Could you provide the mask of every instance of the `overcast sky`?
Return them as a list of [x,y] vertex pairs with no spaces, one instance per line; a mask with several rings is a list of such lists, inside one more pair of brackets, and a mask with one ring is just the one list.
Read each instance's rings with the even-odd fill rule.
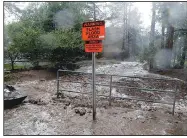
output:
[[[135,1],[134,6],[138,8],[138,9],[141,14],[141,19],[143,23],[143,26],[146,28],[150,26],[151,20],[151,9],[152,7],[151,2],[136,2]],[[20,9],[23,9],[27,7],[29,3],[30,2],[18,2],[17,5]],[[8,15],[8,14],[5,10],[6,19],[5,21],[6,23],[10,22],[15,19],[15,17]]]
[[147,27],[151,25],[151,16],[152,12],[151,14],[152,4],[151,3],[153,2],[136,2],[135,4],[134,2],[135,8],[136,6],[141,14],[142,19],[143,23],[144,26]]

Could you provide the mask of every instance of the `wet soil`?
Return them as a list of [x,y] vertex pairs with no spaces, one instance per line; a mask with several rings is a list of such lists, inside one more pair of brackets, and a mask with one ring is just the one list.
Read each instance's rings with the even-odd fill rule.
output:
[[[90,94],[91,95],[76,94],[65,92],[62,98],[57,99],[56,93],[57,91],[56,74],[49,74],[48,72],[36,71],[20,72],[20,77],[13,86],[18,90],[27,94],[28,96],[24,103],[12,109],[4,110],[4,135],[187,135],[187,99],[183,94],[183,98],[179,97],[176,102],[175,115],[172,115],[172,105],[166,105],[158,103],[149,103],[132,100],[112,99],[112,105],[109,107],[109,99],[102,96],[101,97],[97,96],[97,121],[92,121],[92,106],[91,85],[87,84],[67,83],[60,82],[60,89],[69,89]],[[155,74],[151,74],[143,69],[140,63],[128,63],[105,65],[97,65],[96,72],[126,75],[152,76],[162,78],[162,76]],[[158,82],[135,79],[133,80],[125,78],[120,78],[118,77],[113,80],[116,84],[120,82],[123,85],[138,87],[145,87],[162,88],[172,90],[174,88],[172,83],[158,81]],[[59,78],[64,81],[64,80],[87,82],[91,82],[91,76],[86,76],[66,75]],[[131,91],[122,89],[120,90],[112,88],[112,96],[133,96]],[[109,95],[109,87],[97,86],[96,89],[97,95]],[[110,77],[96,77],[97,83],[108,84]],[[84,115],[77,114],[75,111],[78,107],[87,111]],[[78,71],[90,72],[91,66],[84,66]],[[136,95],[134,96],[146,97],[135,91]],[[186,85],[183,86],[180,91],[186,91]],[[163,95],[167,97],[171,95]],[[184,81],[177,81],[181,83]],[[147,93],[148,99],[149,97]]]
[[169,69],[167,70],[153,70],[150,72],[156,73],[162,75],[171,76],[169,77],[177,78],[183,80],[187,82],[187,69]]
[[68,106],[63,102],[59,102],[55,101],[47,104],[48,105],[38,105],[27,103],[16,108],[9,110],[5,110],[4,115],[5,115],[4,120],[4,134],[7,135],[187,135],[187,129],[186,122],[187,124],[186,115],[181,112],[176,112],[174,117],[171,115],[169,107],[161,105],[152,105],[148,108],[140,108],[129,106],[131,107],[117,107],[113,106],[99,107],[97,109],[97,117],[96,121],[92,121],[92,109],[87,107],[81,107],[86,110],[86,114],[82,116],[74,112],[76,108],[73,103]]

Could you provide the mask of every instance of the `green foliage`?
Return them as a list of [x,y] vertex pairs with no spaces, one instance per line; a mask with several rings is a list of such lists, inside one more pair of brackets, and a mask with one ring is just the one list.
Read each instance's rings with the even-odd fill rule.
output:
[[81,55],[84,56],[84,53],[83,49],[82,49],[78,47],[70,48],[72,47],[59,47],[53,50],[52,51],[50,58],[51,61],[54,62],[66,63],[75,61],[77,57],[80,57]]
[[[76,32],[73,30],[66,30],[58,29],[60,30],[56,30],[49,33],[47,35],[41,36],[42,44],[49,48],[49,60],[56,63],[65,63],[72,62],[77,60],[77,57],[84,57],[85,53],[84,51],[83,42],[81,38],[81,32]],[[49,39],[46,39],[47,38]]]
[[60,47],[71,47],[69,48],[78,47],[83,48],[83,42],[81,37],[81,33],[79,30],[78,32],[71,30],[56,30],[55,32],[54,30],[54,35],[56,39],[57,46]]
[[[83,42],[81,36],[81,27],[82,23],[87,17],[84,11],[86,3],[78,2],[53,2],[37,3],[33,2],[26,9],[22,11],[22,14],[19,21],[11,23],[7,27],[9,37],[12,45],[13,45],[14,49],[8,51],[8,53],[14,54],[13,52],[15,51],[25,59],[29,60],[34,66],[38,66],[40,60],[49,60],[53,62],[58,63],[74,61],[80,59],[77,57],[84,57],[85,53],[83,47]],[[64,11],[62,10],[67,10],[73,14],[73,20],[74,25],[69,28],[57,28],[57,25],[54,19],[56,15],[59,11]]]
[[8,26],[8,32],[11,39],[13,45],[13,49],[17,49],[15,50],[20,53],[23,57],[24,58],[30,60],[33,64],[37,66],[38,62],[37,60],[41,57],[43,52],[43,47],[39,44],[41,43],[38,38],[39,38],[41,31],[37,29],[29,27],[25,27],[23,22],[15,22],[17,23],[13,23]]
[[14,61],[19,58],[20,58],[20,54],[18,48],[16,47],[14,46],[16,45],[10,44],[7,49],[6,49],[4,53],[5,53],[5,58],[10,60],[11,62],[11,70],[14,70]]
[[11,44],[10,44],[7,50],[7,52],[8,56],[14,59],[17,58],[18,54],[19,54],[19,50],[15,45]]

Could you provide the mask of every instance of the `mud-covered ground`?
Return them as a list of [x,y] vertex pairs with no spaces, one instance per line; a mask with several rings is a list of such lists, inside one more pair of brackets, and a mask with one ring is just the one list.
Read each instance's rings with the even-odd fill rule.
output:
[[183,68],[185,69],[174,69],[160,70],[154,70],[150,72],[157,73],[162,75],[166,75],[171,77],[175,77],[185,81],[187,81],[187,68]]
[[[186,82],[177,79],[176,82],[160,80],[159,81],[142,79],[130,79],[126,77],[113,77],[113,84],[132,87],[145,88],[162,89],[170,91],[175,90],[175,84],[178,84],[178,92],[175,111],[175,115],[172,117],[172,105],[156,103],[147,103],[140,101],[116,99],[112,99],[112,105],[109,106],[108,98],[101,96],[102,97],[97,96],[97,120],[92,122],[92,108],[91,85],[87,84],[84,84],[86,82],[91,82],[91,76],[79,75],[80,76],[72,75],[64,75],[59,78],[63,81],[72,80],[84,83],[83,84],[62,82],[60,84],[60,89],[76,91],[90,94],[91,95],[76,94],[67,92],[63,92],[64,94],[61,98],[57,99],[56,96],[56,78],[51,77],[54,75],[48,75],[39,71],[32,71],[32,73],[28,71],[29,72],[21,72],[25,79],[21,79],[14,84],[14,87],[18,90],[28,95],[28,97],[24,103],[16,108],[10,109],[4,111],[4,134],[7,135],[187,135],[187,99],[186,95],[187,87]],[[151,73],[143,69],[143,65],[136,62],[123,62],[119,64],[101,64],[96,66],[96,72],[99,73],[132,76],[150,77],[171,79],[172,78]],[[154,99],[166,102],[173,103],[173,96],[169,93],[156,93],[134,89],[118,88],[113,87],[111,92],[113,97],[121,97],[125,98],[134,97],[141,99],[143,98]],[[103,86],[96,86],[97,95],[102,95],[109,96],[109,87]],[[106,76],[96,76],[96,83],[101,84],[109,84],[110,77]],[[77,70],[79,71],[91,72],[91,66],[86,65]],[[84,114],[80,114],[75,111],[80,110]],[[28,73],[33,78],[29,81]]]

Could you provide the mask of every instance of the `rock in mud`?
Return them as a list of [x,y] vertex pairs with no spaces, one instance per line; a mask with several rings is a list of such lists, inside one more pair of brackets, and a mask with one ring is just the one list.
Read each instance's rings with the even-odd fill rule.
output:
[[29,99],[28,102],[28,103],[40,105],[45,105],[48,104],[40,99],[35,99],[37,100],[33,99]]
[[86,110],[83,108],[81,109],[79,114],[82,116],[86,114]]
[[165,111],[165,113],[169,114],[173,114],[172,113],[171,111]]
[[88,110],[88,113],[92,113],[92,110]]
[[28,101],[28,102],[34,104],[38,104],[38,101],[31,99],[29,100]]
[[45,79],[40,79],[40,81],[45,81]]
[[152,107],[148,107],[147,111],[152,111],[152,112],[157,110],[157,109]]
[[66,106],[69,106],[70,104],[70,102],[65,103]]
[[58,98],[65,98],[64,94],[63,93],[59,93],[58,95],[57,93]]
[[107,106],[106,105],[102,106],[106,109],[107,109]]
[[80,115],[81,116],[85,115],[86,113],[86,109],[84,108],[76,108],[75,111],[75,113]]
[[145,123],[145,120],[144,120],[142,121],[141,122],[141,123]]
[[81,113],[79,111],[79,109],[75,109],[75,113],[77,114]]
[[58,99],[57,98],[56,94],[55,96],[54,94],[51,99],[54,100]]

